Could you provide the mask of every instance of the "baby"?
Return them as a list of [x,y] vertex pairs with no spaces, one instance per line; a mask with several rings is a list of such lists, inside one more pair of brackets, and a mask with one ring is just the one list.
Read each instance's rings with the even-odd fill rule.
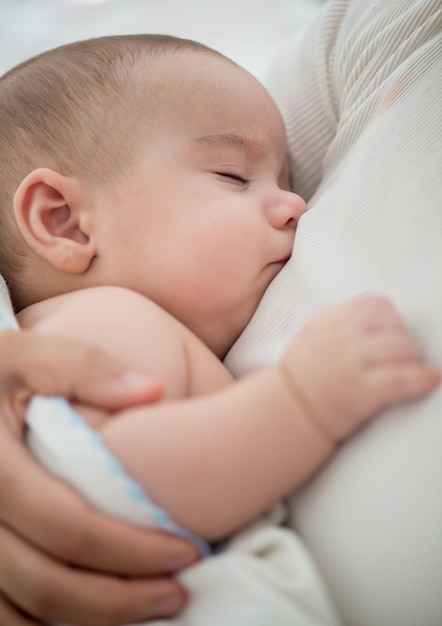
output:
[[97,410],[76,407],[132,476],[177,523],[208,542],[219,541],[245,526],[311,477],[331,456],[339,445],[390,403],[416,399],[436,388],[440,374],[422,361],[418,347],[389,302],[382,298],[363,296],[336,306],[314,318],[292,342],[281,363],[235,382],[220,361],[253,316],[268,285],[289,259],[299,221],[307,206],[290,188],[285,131],[279,111],[262,85],[243,69],[216,52],[194,42],[161,36],[136,35],[104,38],[71,44],[40,55],[10,71],[0,81],[0,132],[3,140],[0,158],[0,272],[5,276],[23,327],[42,334],[58,334],[90,341],[117,355],[127,365],[156,374],[165,383],[165,401],[108,418]]

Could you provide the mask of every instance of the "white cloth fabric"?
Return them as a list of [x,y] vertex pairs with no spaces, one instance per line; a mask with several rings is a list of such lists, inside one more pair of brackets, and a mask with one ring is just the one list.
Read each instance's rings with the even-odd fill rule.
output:
[[247,531],[238,535],[225,550],[180,574],[178,578],[190,591],[191,600],[183,614],[174,619],[149,622],[149,626],[332,626],[340,626],[326,590],[321,583],[315,565],[300,539],[292,531],[267,524],[257,523]]
[[[419,340],[428,359],[442,367],[442,9],[441,0],[331,0],[313,27],[283,48],[270,76],[270,89],[284,113],[288,130],[295,188],[309,199],[309,210],[299,225],[292,259],[272,284],[249,326],[229,354],[225,363],[238,375],[278,360],[290,339],[310,316],[329,304],[361,292],[384,294],[392,298]],[[315,557],[346,626],[441,626],[442,614],[442,389],[426,400],[389,411],[343,448],[342,453],[292,501],[293,522]]]

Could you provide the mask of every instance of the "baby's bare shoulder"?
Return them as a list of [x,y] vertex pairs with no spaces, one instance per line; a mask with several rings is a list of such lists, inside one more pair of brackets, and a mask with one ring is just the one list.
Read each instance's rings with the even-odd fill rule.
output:
[[23,327],[41,334],[54,334],[89,342],[105,349],[116,356],[129,367],[139,369],[161,377],[165,381],[167,398],[177,398],[213,390],[227,383],[231,379],[224,367],[207,347],[185,327],[163,309],[141,294],[124,288],[111,286],[99,286],[62,295],[31,306],[19,314],[19,322]]

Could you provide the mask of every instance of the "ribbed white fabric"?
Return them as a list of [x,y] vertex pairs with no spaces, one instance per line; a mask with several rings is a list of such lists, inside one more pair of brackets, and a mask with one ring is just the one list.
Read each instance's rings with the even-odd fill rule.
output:
[[[293,335],[314,314],[331,303],[364,291],[390,296],[419,339],[428,358],[442,367],[442,0],[331,0],[311,28],[283,47],[269,78],[269,87],[284,114],[287,125],[295,188],[309,200],[309,210],[299,225],[292,258],[268,290],[254,318],[225,361],[236,376],[278,360]],[[425,401],[389,411],[344,447],[334,461],[293,500],[293,523],[307,542],[326,581],[346,626],[441,626],[442,614],[442,390]]]

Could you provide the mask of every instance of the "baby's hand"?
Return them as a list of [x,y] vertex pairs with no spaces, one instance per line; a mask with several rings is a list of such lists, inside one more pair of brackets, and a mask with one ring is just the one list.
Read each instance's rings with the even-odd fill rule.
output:
[[385,407],[394,403],[417,399],[434,390],[440,380],[440,374],[436,369],[424,363],[419,347],[406,328],[404,322],[387,299],[380,297],[363,296],[345,302],[329,309],[312,320],[295,338],[283,361],[282,367],[287,381],[310,417],[324,434],[336,442],[342,441]]

